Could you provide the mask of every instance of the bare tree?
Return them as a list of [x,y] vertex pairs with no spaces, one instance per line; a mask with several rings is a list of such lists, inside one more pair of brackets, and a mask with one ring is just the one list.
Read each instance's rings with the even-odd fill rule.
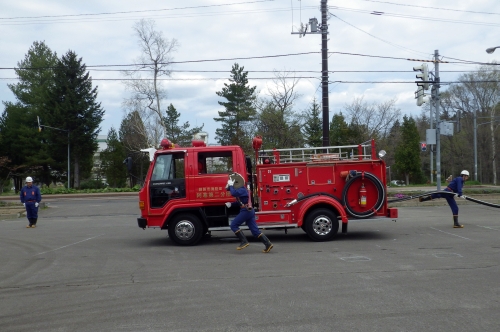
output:
[[367,136],[363,139],[366,139],[386,137],[395,121],[399,119],[401,115],[401,110],[395,107],[396,99],[392,99],[381,103],[368,103],[364,101],[364,97],[359,97],[354,99],[352,103],[344,106],[346,116],[346,120],[349,124],[368,129]]
[[135,23],[133,29],[138,39],[138,44],[142,54],[134,61],[135,69],[124,73],[130,79],[123,82],[132,93],[131,97],[124,102],[128,109],[139,112],[148,133],[148,140],[152,147],[157,145],[165,130],[165,125],[162,120],[162,116],[161,101],[167,97],[167,93],[158,78],[162,76],[171,76],[170,66],[173,59],[171,54],[176,51],[178,44],[177,40],[173,38],[170,40],[164,37],[161,31],[157,31],[155,21],[150,19],[143,19]]
[[489,124],[491,137],[491,157],[493,180],[493,184],[497,185],[496,152],[495,132],[498,127],[496,116],[497,113],[500,109],[500,71],[493,66],[482,66],[475,72],[461,75],[459,79],[460,83],[451,86],[448,91],[448,99],[445,101],[450,104],[448,106],[463,116],[465,115],[471,117],[475,112],[478,116],[483,115],[487,115],[489,121],[484,122],[484,124]]
[[301,120],[300,115],[293,110],[294,103],[300,96],[296,91],[297,85],[299,81],[292,72],[283,72],[275,71],[273,81],[274,87],[268,87],[268,91],[269,99],[261,99],[257,104],[258,113],[255,124],[258,129],[258,133],[262,135],[264,139],[264,144],[266,148],[284,148],[295,147],[303,145],[303,137],[301,131]]

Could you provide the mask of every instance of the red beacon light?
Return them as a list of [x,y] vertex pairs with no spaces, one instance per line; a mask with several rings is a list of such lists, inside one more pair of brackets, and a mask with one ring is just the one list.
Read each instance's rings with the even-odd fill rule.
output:
[[206,144],[204,140],[192,140],[192,146],[195,147],[206,147]]
[[171,149],[175,147],[177,147],[172,143],[166,138],[165,138],[161,140],[160,146],[161,146],[163,150]]

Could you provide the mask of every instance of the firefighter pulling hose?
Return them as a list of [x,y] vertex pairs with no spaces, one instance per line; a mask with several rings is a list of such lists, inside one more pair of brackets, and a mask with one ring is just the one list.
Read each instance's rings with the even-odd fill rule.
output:
[[[450,192],[444,191],[430,191],[432,192],[421,193],[423,194],[414,195],[396,199],[388,200],[388,203],[395,203],[414,199],[427,196],[438,193],[442,194],[455,195],[455,194]],[[469,196],[462,195],[462,197],[466,200],[479,204],[495,208],[500,208],[500,204],[496,204],[479,200]]]
[[454,198],[457,197],[474,202],[480,204],[496,208],[500,208],[500,205],[495,204],[486,202],[469,197],[462,194],[462,188],[464,183],[469,177],[469,173],[467,170],[463,170],[458,178],[457,177],[450,182],[445,190],[441,191],[435,191],[418,195],[406,197],[401,199],[391,200],[387,203],[391,203],[418,198],[420,202],[432,200],[438,198],[445,198],[453,213],[454,228],[462,228],[465,227],[458,222],[458,212],[459,210]]

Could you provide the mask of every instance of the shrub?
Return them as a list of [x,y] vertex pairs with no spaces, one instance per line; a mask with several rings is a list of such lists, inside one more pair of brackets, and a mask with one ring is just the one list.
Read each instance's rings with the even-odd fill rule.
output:
[[87,180],[80,183],[80,188],[81,190],[94,189],[102,189],[106,187],[104,183],[101,182],[103,181],[92,179],[88,180]]

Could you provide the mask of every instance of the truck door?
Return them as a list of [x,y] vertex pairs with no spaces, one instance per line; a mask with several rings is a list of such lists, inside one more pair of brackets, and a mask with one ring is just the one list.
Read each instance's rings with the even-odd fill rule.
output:
[[160,208],[167,204],[171,200],[181,199],[186,197],[185,168],[185,152],[174,152],[176,153],[158,155],[156,159],[149,186],[150,194],[150,208]]

